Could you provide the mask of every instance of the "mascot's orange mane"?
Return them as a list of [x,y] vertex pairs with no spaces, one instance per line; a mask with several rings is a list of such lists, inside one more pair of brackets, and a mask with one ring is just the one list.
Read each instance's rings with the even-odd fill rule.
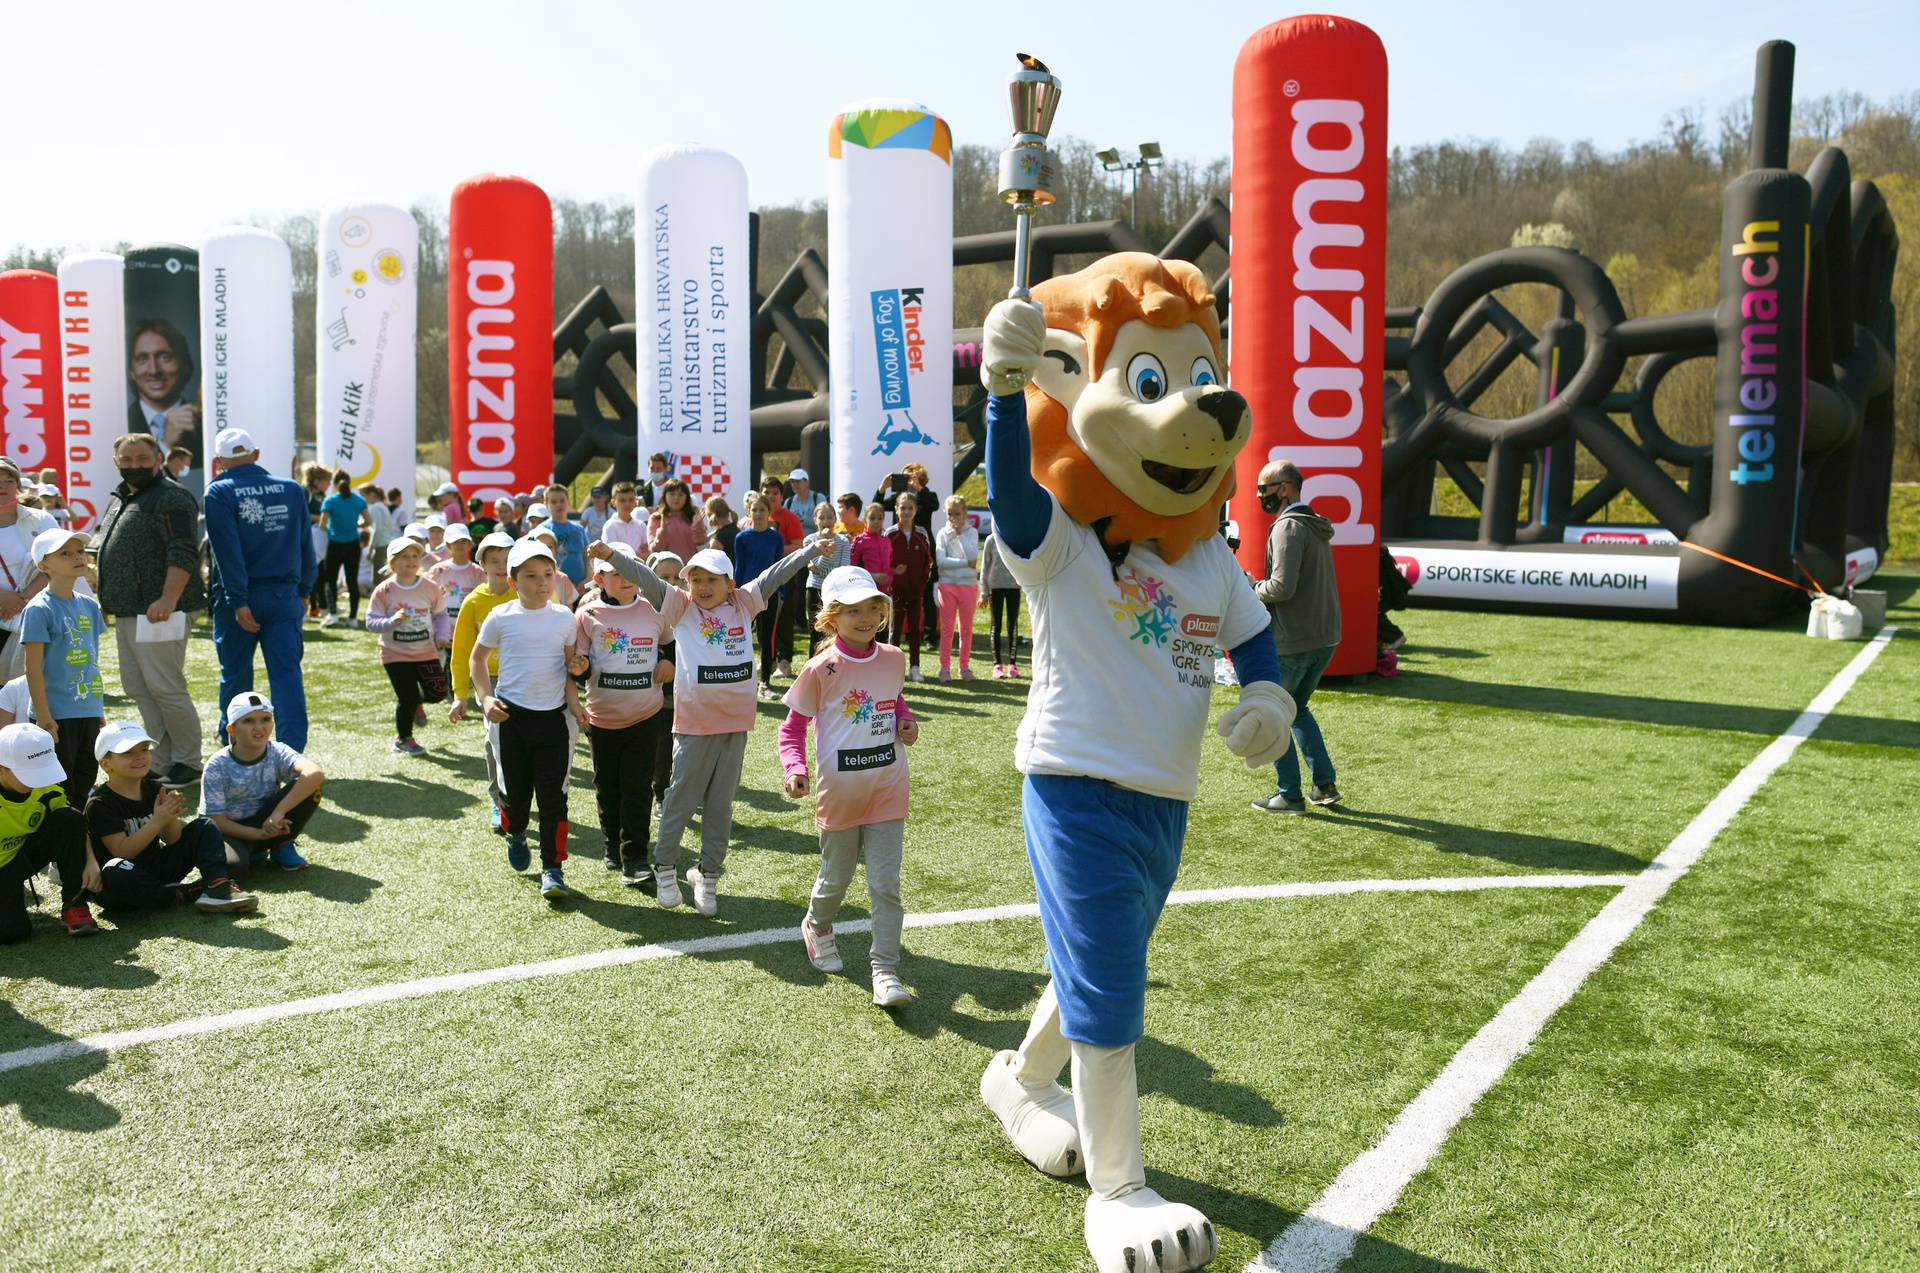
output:
[[[1098,379],[1120,326],[1136,318],[1168,330],[1195,323],[1206,333],[1218,366],[1223,366],[1215,300],[1202,273],[1189,262],[1160,259],[1147,253],[1129,252],[1106,257],[1079,272],[1045,281],[1032,289],[1034,300],[1043,307],[1048,327],[1074,331],[1086,341],[1091,356],[1090,379]],[[1101,526],[1103,538],[1111,547],[1138,540],[1157,540],[1161,557],[1176,562],[1194,544],[1218,532],[1220,508],[1235,492],[1234,466],[1228,463],[1207,502],[1188,514],[1171,517],[1146,511],[1111,483],[1069,434],[1067,408],[1031,382],[1026,389],[1034,477],[1077,522]]]

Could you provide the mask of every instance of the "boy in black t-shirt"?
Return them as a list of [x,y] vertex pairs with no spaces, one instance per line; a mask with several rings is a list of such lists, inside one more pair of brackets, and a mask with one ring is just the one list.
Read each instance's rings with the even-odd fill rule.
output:
[[[191,899],[196,908],[208,913],[244,913],[257,909],[257,898],[232,886],[223,837],[210,818],[179,819],[187,805],[178,792],[163,787],[152,774],[151,738],[138,725],[124,722],[108,725],[99,735],[94,750],[106,776],[87,802],[85,813],[88,835],[96,858],[102,863],[103,904],[109,909],[132,910],[164,908]],[[197,868],[198,884],[182,883]]]

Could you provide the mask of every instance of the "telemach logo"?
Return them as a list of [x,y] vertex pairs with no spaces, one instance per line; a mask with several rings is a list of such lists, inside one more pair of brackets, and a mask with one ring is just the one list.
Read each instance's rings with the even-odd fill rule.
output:
[[466,455],[455,457],[461,467],[454,478],[461,487],[499,488],[504,494],[513,482],[515,399],[514,367],[512,363],[515,283],[513,261],[474,259],[465,262],[464,291],[472,306],[466,317],[467,414]]

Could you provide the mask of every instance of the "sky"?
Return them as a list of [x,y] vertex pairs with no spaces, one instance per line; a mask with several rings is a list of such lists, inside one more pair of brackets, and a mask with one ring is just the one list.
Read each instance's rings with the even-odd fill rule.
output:
[[[1005,85],[1016,51],[1039,55],[1064,82],[1055,133],[1123,147],[1155,139],[1169,156],[1205,160],[1230,151],[1232,66],[1241,42],[1288,9],[1247,3],[914,3],[602,3],[599,16],[504,0],[329,0],[297,7],[274,0],[125,4],[5,2],[0,80],[0,247],[95,249],[162,239],[194,244],[214,227],[361,200],[442,204],[457,181],[489,170],[528,176],[556,197],[630,199],[644,154],[662,142],[703,142],[733,151],[746,165],[754,205],[824,197],[826,125],[844,105],[868,97],[912,97],[946,116],[958,143],[1004,144],[1008,134]],[[1433,4],[1380,1],[1340,8],[1381,35],[1389,62],[1389,142],[1400,145],[1473,137],[1519,146],[1532,138],[1589,139],[1604,150],[1657,136],[1668,112],[1698,106],[1710,125],[1726,102],[1750,94],[1754,49],[1766,38],[1797,44],[1797,96],[1851,89],[1877,99],[1919,90],[1920,3],[1854,0],[1784,3]]]

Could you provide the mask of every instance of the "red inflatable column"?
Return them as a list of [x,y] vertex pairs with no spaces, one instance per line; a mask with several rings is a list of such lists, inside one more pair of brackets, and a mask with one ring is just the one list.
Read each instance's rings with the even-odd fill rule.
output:
[[1275,22],[1248,39],[1235,62],[1233,97],[1230,382],[1252,405],[1253,437],[1239,458],[1237,492],[1229,507],[1241,530],[1241,563],[1258,574],[1272,517],[1259,510],[1255,477],[1269,460],[1290,460],[1304,473],[1305,498],[1336,525],[1333,547],[1342,612],[1342,639],[1328,671],[1333,674],[1367,673],[1375,666],[1381,467],[1387,153],[1385,52],[1376,34],[1356,21],[1311,14]]
[[68,484],[57,279],[53,274],[37,270],[0,271],[0,452],[19,466],[25,481],[37,481],[40,469],[50,467],[60,470],[63,491]]
[[554,459],[552,383],[553,265],[551,206],[542,189],[525,179],[488,174],[460,183],[452,194],[449,220],[448,355],[450,390],[451,478],[465,496],[493,500],[550,480]]

